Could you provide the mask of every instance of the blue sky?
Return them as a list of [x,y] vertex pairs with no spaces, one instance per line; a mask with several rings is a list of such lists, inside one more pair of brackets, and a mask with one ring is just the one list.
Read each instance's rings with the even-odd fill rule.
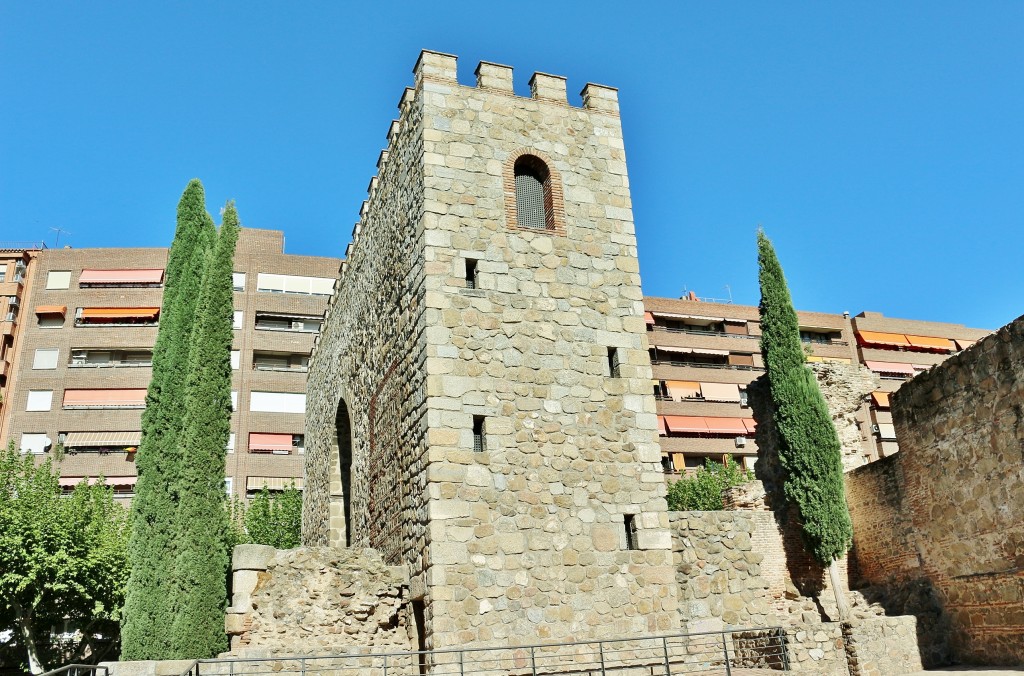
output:
[[457,54],[462,82],[470,85],[479,59],[514,65],[517,90],[526,94],[529,75],[536,70],[567,76],[571,102],[587,80],[619,87],[645,294],[677,297],[685,290],[756,304],[755,228],[761,223],[775,242],[799,308],[835,312],[868,310],[994,328],[1024,312],[1024,190],[1024,2],[783,3],[636,2],[534,3],[148,2],[0,2],[0,240],[45,239],[52,246],[55,226],[70,232],[60,242],[86,246],[164,246],[172,235],[175,203],[189,178],[202,178],[214,214],[228,197],[236,199],[245,226],[284,229],[290,253],[341,256],[418,50],[428,48]]

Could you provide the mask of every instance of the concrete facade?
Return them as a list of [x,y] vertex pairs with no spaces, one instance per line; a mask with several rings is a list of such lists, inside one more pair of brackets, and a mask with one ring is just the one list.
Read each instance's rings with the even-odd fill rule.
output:
[[[583,89],[583,108],[568,105],[563,78],[537,73],[531,78],[532,98],[513,95],[510,68],[481,62],[476,88],[458,85],[454,56],[423,51],[414,71],[416,87],[405,93],[365,207],[311,364],[305,545],[375,545],[388,563],[409,565],[411,595],[422,608],[422,647],[576,639],[672,630],[676,625],[676,593],[628,182],[615,90],[592,84]],[[526,156],[544,177],[544,228],[523,227],[515,220],[517,159]]]
[[[119,499],[131,499],[136,475],[133,451],[137,449],[144,395],[152,375],[151,360],[160,314],[140,312],[134,317],[88,319],[89,311],[160,309],[163,290],[162,273],[167,261],[167,249],[64,249],[43,250],[37,257],[26,291],[32,298],[23,302],[18,317],[21,339],[10,369],[17,382],[5,404],[5,427],[0,439],[45,457],[61,446],[65,454],[58,462],[64,484],[72,485],[83,478],[104,476]],[[284,254],[281,231],[242,229],[235,255],[237,288],[234,298],[236,317],[233,387],[237,401],[231,427],[234,441],[227,453],[226,478],[233,492],[241,497],[255,484],[277,488],[290,479],[301,485],[304,423],[303,403],[284,412],[261,410],[276,406],[252,405],[254,392],[293,394],[298,401],[305,398],[306,361],[327,304],[327,295],[259,290],[260,275],[320,276],[329,290],[341,260]],[[154,270],[156,282],[89,282],[83,272],[107,274],[115,269],[129,276]],[[278,448],[250,442],[252,433],[286,435],[289,439]],[[73,401],[73,397],[93,397],[120,392],[118,401]],[[36,446],[32,440],[47,438],[49,446]]]

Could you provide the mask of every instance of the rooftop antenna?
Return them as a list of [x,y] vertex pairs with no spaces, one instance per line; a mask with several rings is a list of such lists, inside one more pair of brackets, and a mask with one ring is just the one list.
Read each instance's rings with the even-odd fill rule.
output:
[[731,285],[727,284],[723,286],[726,290],[728,295],[728,300],[729,304],[733,304],[733,299],[731,291]]
[[70,232],[58,227],[52,227],[48,229],[56,232],[54,248],[58,248],[59,242],[59,238],[62,233],[66,235],[74,235]]

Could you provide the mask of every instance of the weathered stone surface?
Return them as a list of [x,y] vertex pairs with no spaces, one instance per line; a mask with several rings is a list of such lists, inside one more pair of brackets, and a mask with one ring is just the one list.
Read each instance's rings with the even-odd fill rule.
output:
[[276,550],[272,547],[264,545],[250,544],[235,546],[232,556],[232,570],[250,570],[257,571],[266,570],[268,562],[275,556]]
[[[1024,420],[1024,318],[1019,318],[977,344],[906,383],[892,396],[892,413],[900,443],[899,453],[847,474],[847,496],[854,524],[857,581],[872,588],[882,602],[917,613],[928,642],[926,667],[946,659],[992,665],[1024,663],[1024,586],[1021,575],[1024,547],[1024,467],[1021,454]],[[948,649],[943,643],[948,625]]]

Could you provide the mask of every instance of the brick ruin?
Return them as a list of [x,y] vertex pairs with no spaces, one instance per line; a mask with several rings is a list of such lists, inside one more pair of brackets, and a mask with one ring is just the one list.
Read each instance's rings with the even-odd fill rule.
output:
[[917,613],[934,628],[922,637],[922,646],[937,659],[1007,665],[1024,663],[1024,405],[1024,318],[1020,318],[965,351],[905,384],[893,397],[893,414],[901,449],[898,454],[849,473],[847,479],[848,500],[854,522],[854,582],[871,586],[880,601],[895,611]]

